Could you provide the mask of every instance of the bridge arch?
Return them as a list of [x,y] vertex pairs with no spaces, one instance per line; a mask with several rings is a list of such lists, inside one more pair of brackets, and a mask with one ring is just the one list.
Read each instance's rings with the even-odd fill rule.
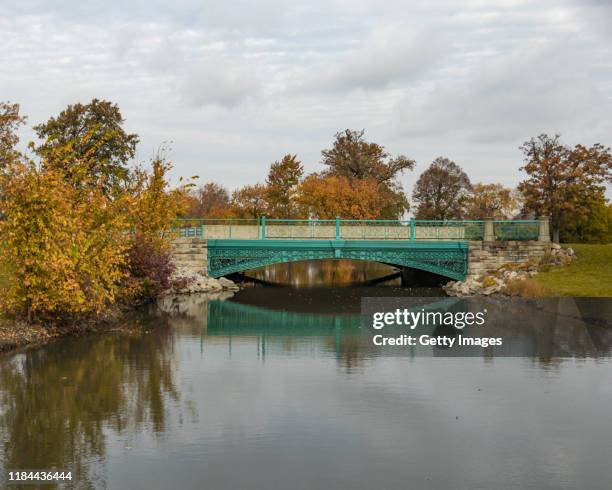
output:
[[306,260],[339,258],[357,260],[365,260],[422,270],[441,275],[453,280],[463,280],[467,274],[468,264],[468,244],[464,241],[402,241],[368,240],[224,240],[208,240],[207,253],[208,274],[213,278],[277,263],[296,262]]

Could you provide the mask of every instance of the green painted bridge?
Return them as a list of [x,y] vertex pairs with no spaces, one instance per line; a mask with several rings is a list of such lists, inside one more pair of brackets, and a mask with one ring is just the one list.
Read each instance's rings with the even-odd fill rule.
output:
[[321,259],[345,259],[375,261],[395,266],[422,270],[456,280],[463,280],[469,272],[470,260],[470,247],[479,243],[496,244],[495,248],[502,251],[509,243],[548,241],[548,223],[547,219],[533,220],[474,220],[452,221],[410,220],[296,220],[268,219],[264,218],[254,220],[196,220],[190,219],[176,221],[172,230],[178,237],[200,241],[202,249],[201,258],[206,261],[207,272],[212,277],[219,277],[272,264]]
[[208,272],[211,277],[219,277],[272,264],[319,259],[346,259],[375,261],[393,265],[420,269],[458,280],[463,279],[467,273],[468,244],[464,241],[424,241],[420,242],[372,240],[255,240],[218,239],[208,241]]

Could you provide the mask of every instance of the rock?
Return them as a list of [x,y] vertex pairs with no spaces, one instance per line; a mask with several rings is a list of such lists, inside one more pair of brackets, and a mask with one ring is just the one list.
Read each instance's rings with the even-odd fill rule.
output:
[[172,278],[173,286],[165,294],[192,294],[206,292],[235,291],[240,288],[232,281],[226,278],[215,279],[207,276],[203,270],[196,270],[188,268],[177,268]]
[[556,243],[552,243],[551,245],[551,249],[553,250],[557,250],[561,249],[561,246],[560,245]]
[[238,290],[239,288],[234,282],[224,277],[222,277],[218,279],[218,281],[225,290]]

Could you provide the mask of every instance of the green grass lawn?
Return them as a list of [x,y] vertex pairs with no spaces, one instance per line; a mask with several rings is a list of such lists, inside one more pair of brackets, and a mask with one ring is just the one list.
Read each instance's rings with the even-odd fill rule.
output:
[[553,267],[549,272],[542,272],[534,277],[535,281],[549,290],[555,296],[612,297],[612,245],[570,244],[562,246],[573,248],[577,254],[577,258],[572,264],[562,267]]

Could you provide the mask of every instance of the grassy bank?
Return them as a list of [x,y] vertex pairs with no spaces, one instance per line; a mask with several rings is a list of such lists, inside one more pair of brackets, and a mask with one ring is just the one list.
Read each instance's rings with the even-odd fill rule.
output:
[[563,267],[554,267],[548,271],[539,273],[533,280],[548,290],[550,296],[612,297],[612,245],[570,244],[563,246],[573,248],[577,254],[577,259],[570,265]]

